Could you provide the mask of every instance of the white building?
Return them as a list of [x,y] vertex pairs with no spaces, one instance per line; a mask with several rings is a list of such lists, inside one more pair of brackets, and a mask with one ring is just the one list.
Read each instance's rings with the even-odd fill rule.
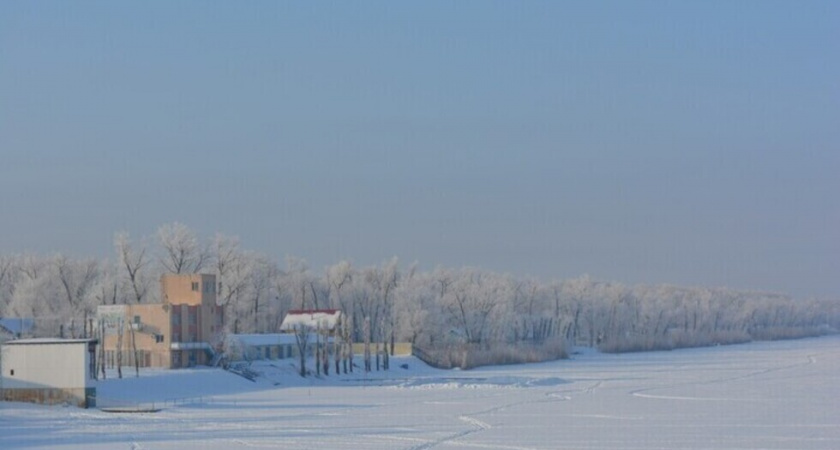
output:
[[9,341],[0,348],[0,369],[2,373],[0,380],[0,391],[4,400],[49,404],[69,403],[82,407],[95,407],[95,388],[92,383],[95,372],[95,351],[96,341],[87,339],[62,339],[40,338]]
[[[226,353],[230,361],[254,360],[269,359],[283,359],[297,356],[295,336],[290,334],[232,334],[227,336],[226,347]],[[314,336],[309,340],[313,343],[316,341]]]

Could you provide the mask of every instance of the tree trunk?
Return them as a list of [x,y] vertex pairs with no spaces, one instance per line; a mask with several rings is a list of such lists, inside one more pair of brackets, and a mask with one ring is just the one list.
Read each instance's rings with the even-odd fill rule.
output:
[[370,330],[370,318],[365,316],[363,332],[364,342],[364,362],[365,372],[371,372],[371,352],[370,345],[371,341]]
[[308,331],[307,327],[300,326],[296,326],[293,328],[294,332],[296,341],[299,354],[300,362],[300,376],[306,378],[306,370],[305,366],[307,345],[308,343]]
[[260,333],[259,326],[259,295],[255,295],[254,298],[254,307],[253,311],[254,319],[254,332],[256,333]]
[[118,378],[122,379],[122,355],[123,357],[122,349],[124,330],[124,320],[121,316],[118,321],[118,328],[117,345],[116,352],[117,350],[116,358],[116,362],[118,373]]
[[353,371],[353,362],[354,357],[353,344],[353,327],[354,323],[351,318],[347,323],[345,331],[346,351],[347,352],[345,364],[345,373],[347,373],[347,365],[349,365],[349,372],[352,373]]
[[135,367],[136,377],[139,378],[139,354],[136,343],[135,331],[133,322],[130,328],[131,328],[131,339],[132,349],[134,357],[134,363]]
[[316,339],[315,356],[316,376],[321,376],[321,354],[320,356],[321,351],[320,328],[320,323],[316,330]]
[[103,380],[106,379],[105,363],[105,334],[104,319],[99,321],[99,328],[98,333],[100,343],[98,351],[99,355],[98,360],[99,366],[99,370],[101,373],[101,377]]
[[324,375],[327,376],[329,375],[329,343],[328,336],[324,336],[324,347],[322,351],[322,361]]
[[395,333],[393,327],[392,327],[390,335],[390,355],[394,357],[395,337]]
[[387,333],[385,333],[384,326],[385,322],[383,319],[382,324],[382,330],[381,334],[383,339],[383,370],[389,370],[389,354],[387,338]]
[[334,342],[333,347],[335,370],[335,374],[338,375],[340,374],[341,351],[343,347],[343,341],[340,335],[340,330],[337,326],[334,332]]
[[301,378],[306,376],[305,362],[305,354],[304,352],[300,352],[300,374]]

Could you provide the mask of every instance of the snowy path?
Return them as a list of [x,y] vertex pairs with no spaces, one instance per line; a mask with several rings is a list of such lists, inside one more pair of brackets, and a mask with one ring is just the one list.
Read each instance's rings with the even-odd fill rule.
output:
[[136,399],[151,396],[143,383],[157,383],[155,401],[185,390],[203,400],[171,406],[156,414],[110,414],[95,410],[0,403],[0,449],[217,449],[340,448],[439,450],[459,448],[513,450],[566,449],[798,449],[840,449],[840,336],[818,339],[627,355],[583,355],[572,361],[489,368],[462,372],[419,369],[409,374],[393,371],[394,378],[353,383],[333,381],[320,386],[284,377],[262,385],[234,380],[214,371],[153,377],[109,384],[112,393],[115,386],[136,386],[126,391]]

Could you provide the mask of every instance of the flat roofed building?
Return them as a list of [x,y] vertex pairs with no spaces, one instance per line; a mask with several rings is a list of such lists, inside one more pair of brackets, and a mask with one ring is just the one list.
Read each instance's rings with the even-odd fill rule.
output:
[[[202,274],[168,274],[161,277],[161,303],[129,305],[115,305],[99,306],[97,313],[98,319],[105,329],[104,348],[104,361],[107,367],[116,367],[121,352],[122,366],[133,366],[135,358],[132,341],[136,344],[138,362],[141,367],[180,368],[210,363],[215,355],[211,344],[222,330],[223,308],[216,304],[216,283],[214,275]],[[120,335],[122,352],[116,349],[120,346]]]
[[40,338],[38,339],[23,339],[6,342],[0,350],[0,369],[2,373],[0,384],[3,399],[7,401],[17,401],[50,404],[69,403],[82,407],[95,407],[95,388],[92,382],[95,375],[95,353],[96,341],[88,339],[62,339]]

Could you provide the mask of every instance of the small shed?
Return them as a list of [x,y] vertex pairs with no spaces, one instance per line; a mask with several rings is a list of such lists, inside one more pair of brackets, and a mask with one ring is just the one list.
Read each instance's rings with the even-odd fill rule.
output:
[[83,408],[94,407],[96,395],[93,379],[95,375],[95,350],[97,341],[89,339],[65,339],[40,338],[16,340],[4,343],[0,351],[0,392],[3,400],[48,404],[69,403]]

